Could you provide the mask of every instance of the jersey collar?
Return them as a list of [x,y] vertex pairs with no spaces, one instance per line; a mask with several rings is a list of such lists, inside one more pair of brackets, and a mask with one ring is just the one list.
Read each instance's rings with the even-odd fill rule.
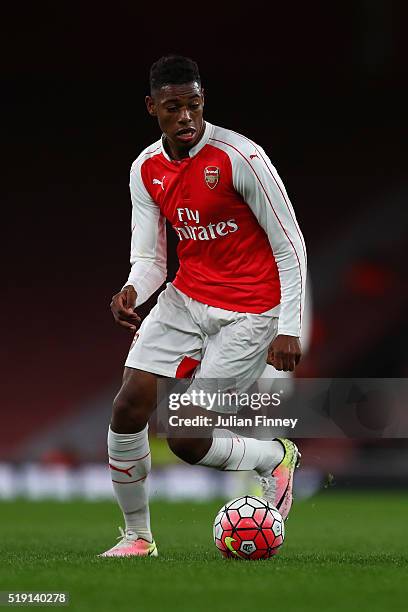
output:
[[[213,129],[213,125],[206,121],[205,124],[205,129],[203,135],[197,144],[189,150],[189,158],[193,157],[198,154],[201,149],[207,144],[209,140],[212,135]],[[172,161],[165,149],[164,145],[165,137],[164,133],[161,138],[161,151],[163,155],[167,160]]]

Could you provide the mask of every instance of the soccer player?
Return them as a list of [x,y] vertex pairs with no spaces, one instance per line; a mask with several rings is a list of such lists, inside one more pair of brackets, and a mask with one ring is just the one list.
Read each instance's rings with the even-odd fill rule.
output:
[[[142,152],[131,167],[130,182],[132,205],[131,272],[123,289],[112,298],[111,308],[117,324],[136,333],[126,361],[122,387],[115,399],[108,437],[109,462],[114,490],[125,520],[119,543],[101,556],[157,556],[157,548],[151,533],[147,486],[151,465],[147,421],[156,407],[157,377],[193,378],[193,384],[203,387],[208,379],[235,379],[239,390],[244,391],[264,370],[266,361],[280,371],[292,372],[301,358],[300,336],[306,277],[306,254],[304,241],[282,181],[262,148],[249,139],[231,130],[214,126],[203,119],[204,95],[197,64],[186,57],[166,56],[152,65],[150,73],[150,94],[146,99],[148,113],[157,119],[163,137]],[[260,477],[264,496],[286,518],[291,507],[293,474],[299,458],[297,446],[287,439],[261,441],[214,429],[212,438],[170,438],[168,442],[172,451],[186,462],[223,470],[255,470]],[[179,238],[178,251],[180,266],[176,277],[159,296],[157,304],[139,327],[140,319],[135,311],[166,279],[166,218]]]

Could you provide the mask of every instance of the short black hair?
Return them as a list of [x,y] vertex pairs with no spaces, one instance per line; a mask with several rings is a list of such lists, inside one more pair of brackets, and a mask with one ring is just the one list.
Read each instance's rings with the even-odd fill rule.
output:
[[190,58],[178,55],[170,55],[162,57],[151,66],[150,73],[150,91],[158,90],[165,85],[174,84],[183,84],[193,82],[197,82],[201,87],[201,80],[197,63]]

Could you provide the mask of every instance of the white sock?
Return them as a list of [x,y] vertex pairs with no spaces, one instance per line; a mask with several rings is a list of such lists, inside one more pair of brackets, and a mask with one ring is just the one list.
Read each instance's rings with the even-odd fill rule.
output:
[[108,447],[109,463],[114,492],[118,502],[123,512],[127,530],[132,530],[140,537],[151,542],[152,540],[148,499],[147,477],[151,468],[151,460],[148,436],[148,425],[141,432],[126,434],[120,434],[113,431],[109,426],[108,437]]
[[243,437],[225,429],[214,429],[212,445],[203,459],[197,464],[212,467],[225,471],[238,471],[255,470],[260,476],[269,476],[271,472],[282,460],[284,456],[284,451],[283,446],[278,440],[266,441]]

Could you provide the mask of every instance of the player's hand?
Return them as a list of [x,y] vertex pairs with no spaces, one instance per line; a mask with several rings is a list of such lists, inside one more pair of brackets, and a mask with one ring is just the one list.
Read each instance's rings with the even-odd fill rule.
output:
[[132,332],[136,331],[139,327],[141,323],[141,319],[135,311],[137,293],[132,285],[127,285],[118,293],[113,296],[110,306],[111,310],[116,322],[121,326],[128,329]]
[[276,337],[270,345],[268,351],[267,363],[275,367],[276,370],[282,371],[294,371],[295,367],[299,362],[301,357],[301,345],[298,337],[295,337],[281,334]]

